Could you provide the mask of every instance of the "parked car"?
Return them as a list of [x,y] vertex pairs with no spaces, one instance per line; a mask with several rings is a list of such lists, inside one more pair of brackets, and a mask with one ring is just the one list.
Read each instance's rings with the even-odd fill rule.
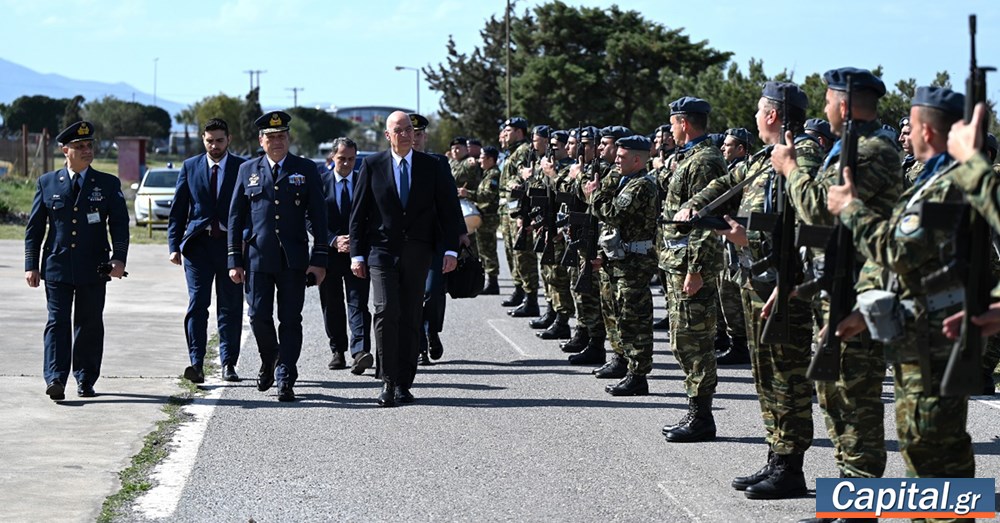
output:
[[133,186],[137,189],[134,206],[136,225],[145,225],[150,221],[154,223],[167,221],[175,193],[179,169],[169,168],[148,169],[140,184]]

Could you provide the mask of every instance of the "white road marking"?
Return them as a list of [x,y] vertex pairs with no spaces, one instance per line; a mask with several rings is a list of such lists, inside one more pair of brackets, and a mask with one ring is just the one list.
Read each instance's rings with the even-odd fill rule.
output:
[[986,405],[996,409],[1000,409],[1000,400],[992,399],[985,399],[989,396],[983,396],[979,397],[971,397],[972,400]]
[[[156,466],[151,474],[151,479],[156,485],[137,499],[135,505],[137,511],[150,519],[164,519],[172,517],[178,505],[184,488],[193,469],[207,427],[225,387],[219,386],[181,410],[193,416],[193,420],[182,424],[177,430],[168,445],[168,455]],[[244,321],[241,346],[245,346],[250,332],[249,326],[244,316]],[[217,378],[206,378],[206,383],[212,385],[221,385],[225,383]]]
[[701,521],[697,514],[693,512],[688,508],[686,503],[680,500],[672,493],[668,489],[664,483],[662,482],[657,483],[657,487],[673,501],[675,505],[681,508],[688,516],[690,522],[698,523]]
[[512,340],[499,329],[496,324],[495,325],[496,320],[487,320],[487,323],[511,346],[521,355],[525,357],[533,357],[521,348]]

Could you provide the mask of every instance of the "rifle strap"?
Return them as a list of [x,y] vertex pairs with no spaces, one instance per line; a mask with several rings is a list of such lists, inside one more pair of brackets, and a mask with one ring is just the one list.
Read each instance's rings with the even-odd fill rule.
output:
[[[771,171],[771,169],[763,169],[747,177],[743,180],[712,201],[697,213],[696,217],[703,217],[711,214],[714,210],[723,205],[735,196],[742,193],[744,187],[751,183],[757,178],[763,174]],[[764,154],[765,159],[769,157],[771,148],[766,148],[757,154]],[[752,158],[747,162],[752,162],[756,158]]]

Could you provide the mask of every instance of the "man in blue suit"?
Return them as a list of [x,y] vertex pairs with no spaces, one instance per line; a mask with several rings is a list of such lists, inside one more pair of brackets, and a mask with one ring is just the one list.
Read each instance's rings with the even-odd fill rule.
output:
[[179,173],[168,226],[169,262],[179,265],[183,262],[189,295],[189,304],[184,324],[190,363],[184,371],[184,377],[194,383],[203,383],[209,312],[214,281],[215,287],[220,358],[222,365],[222,379],[231,382],[240,381],[235,369],[239,357],[243,307],[242,287],[229,279],[226,235],[230,205],[239,167],[246,159],[227,153],[230,135],[227,123],[220,119],[210,119],[204,127],[202,138],[207,152],[185,160]]
[[[357,181],[357,175],[353,172],[357,151],[357,144],[348,138],[341,137],[333,141],[333,150],[330,155],[334,162],[333,169],[322,174],[327,211],[330,252],[328,257],[327,276],[319,287],[320,300],[327,334],[333,356],[328,366],[331,370],[346,368],[345,351],[348,346],[347,331],[348,322],[351,331],[350,348],[353,359],[351,372],[358,376],[374,365],[374,358],[371,352],[370,328],[372,319],[368,308],[370,280],[357,277],[350,270],[350,244],[349,227],[352,197]],[[345,290],[347,307],[345,311]]]
[[416,374],[422,302],[428,269],[437,246],[443,246],[442,273],[448,273],[456,267],[459,238],[455,216],[457,196],[453,181],[449,184],[443,165],[433,157],[414,150],[414,128],[407,113],[396,111],[387,118],[385,134],[391,145],[390,150],[366,157],[362,164],[353,198],[350,231],[351,270],[357,277],[366,278],[370,269],[374,295],[374,328],[383,388],[377,402],[384,407],[394,407],[397,401],[407,403],[415,400],[410,390]]
[[82,120],[67,127],[56,138],[66,159],[65,168],[44,174],[39,178],[25,234],[25,277],[29,287],[36,288],[44,278],[49,317],[44,332],[44,377],[47,385],[46,394],[54,401],[63,400],[71,366],[78,385],[77,392],[80,397],[95,397],[94,385],[100,374],[104,337],[103,312],[106,295],[106,284],[110,279],[123,277],[129,244],[128,213],[119,178],[90,168],[94,155],[94,126]]
[[[315,162],[289,153],[288,114],[282,111],[267,112],[255,121],[265,156],[244,162],[240,167],[230,209],[228,237],[229,276],[236,284],[246,282],[249,317],[262,362],[258,377],[258,390],[267,391],[277,380],[279,388],[278,400],[284,402],[295,401],[293,386],[297,378],[297,365],[302,343],[302,312],[306,283],[321,285],[326,273],[328,246],[327,220],[322,183]],[[273,308],[277,288],[279,329],[275,330]],[[310,256],[307,231],[312,233],[314,241]]]

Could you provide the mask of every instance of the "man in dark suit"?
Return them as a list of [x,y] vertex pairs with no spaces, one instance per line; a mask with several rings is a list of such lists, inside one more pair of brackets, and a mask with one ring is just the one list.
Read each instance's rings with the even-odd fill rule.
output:
[[[330,253],[328,257],[327,276],[319,287],[320,300],[327,334],[333,356],[328,366],[332,370],[346,368],[345,351],[348,346],[347,327],[349,322],[351,334],[350,347],[353,360],[351,372],[358,376],[374,365],[370,339],[371,316],[368,306],[370,284],[368,280],[356,276],[351,272],[349,227],[352,197],[357,184],[357,175],[353,171],[357,153],[357,144],[348,138],[341,137],[333,141],[333,150],[330,155],[334,162],[334,169],[322,174],[327,212],[327,220],[330,243]],[[347,307],[345,311],[345,290]]]
[[36,288],[44,278],[49,317],[44,332],[44,377],[47,385],[46,394],[54,401],[63,400],[71,366],[78,385],[77,394],[81,397],[95,397],[94,385],[100,374],[104,337],[103,311],[106,297],[106,282],[123,277],[129,244],[128,213],[118,177],[90,168],[94,155],[94,126],[82,120],[67,127],[56,138],[67,161],[64,168],[44,174],[39,178],[25,233],[25,278],[29,287]]
[[446,248],[441,271],[448,273],[456,267],[459,232],[454,217],[457,196],[454,187],[446,185],[442,164],[435,158],[413,150],[413,126],[407,113],[396,111],[387,118],[385,135],[391,145],[390,150],[364,158],[354,196],[350,225],[350,251],[352,258],[351,271],[358,277],[367,277],[369,267],[374,291],[376,345],[384,384],[378,403],[389,408],[397,403],[414,401],[410,389],[416,373],[422,301],[427,273],[437,243]]
[[202,138],[207,152],[187,159],[183,164],[178,177],[174,199],[171,207],[168,231],[169,261],[178,266],[183,262],[189,295],[189,304],[184,323],[190,364],[184,371],[184,377],[194,383],[203,383],[209,312],[213,282],[215,286],[220,357],[222,365],[222,379],[231,382],[240,381],[235,369],[239,357],[243,307],[242,288],[228,277],[226,230],[228,225],[229,207],[239,168],[246,159],[227,153],[230,137],[227,123],[220,119],[210,119],[204,127]]
[[[262,362],[258,377],[258,390],[266,392],[277,380],[279,388],[278,401],[295,401],[293,386],[297,378],[297,365],[302,343],[302,312],[307,281],[321,286],[326,273],[328,246],[327,219],[321,178],[314,162],[288,153],[289,140],[288,125],[291,118],[286,112],[274,111],[263,115],[254,122],[259,130],[259,142],[265,152],[264,156],[244,163],[240,167],[230,209],[228,239],[229,275],[236,284],[246,282],[249,317]],[[276,333],[273,316],[275,289],[278,297],[277,313],[280,326]],[[307,229],[314,238],[311,256],[309,251]]]

